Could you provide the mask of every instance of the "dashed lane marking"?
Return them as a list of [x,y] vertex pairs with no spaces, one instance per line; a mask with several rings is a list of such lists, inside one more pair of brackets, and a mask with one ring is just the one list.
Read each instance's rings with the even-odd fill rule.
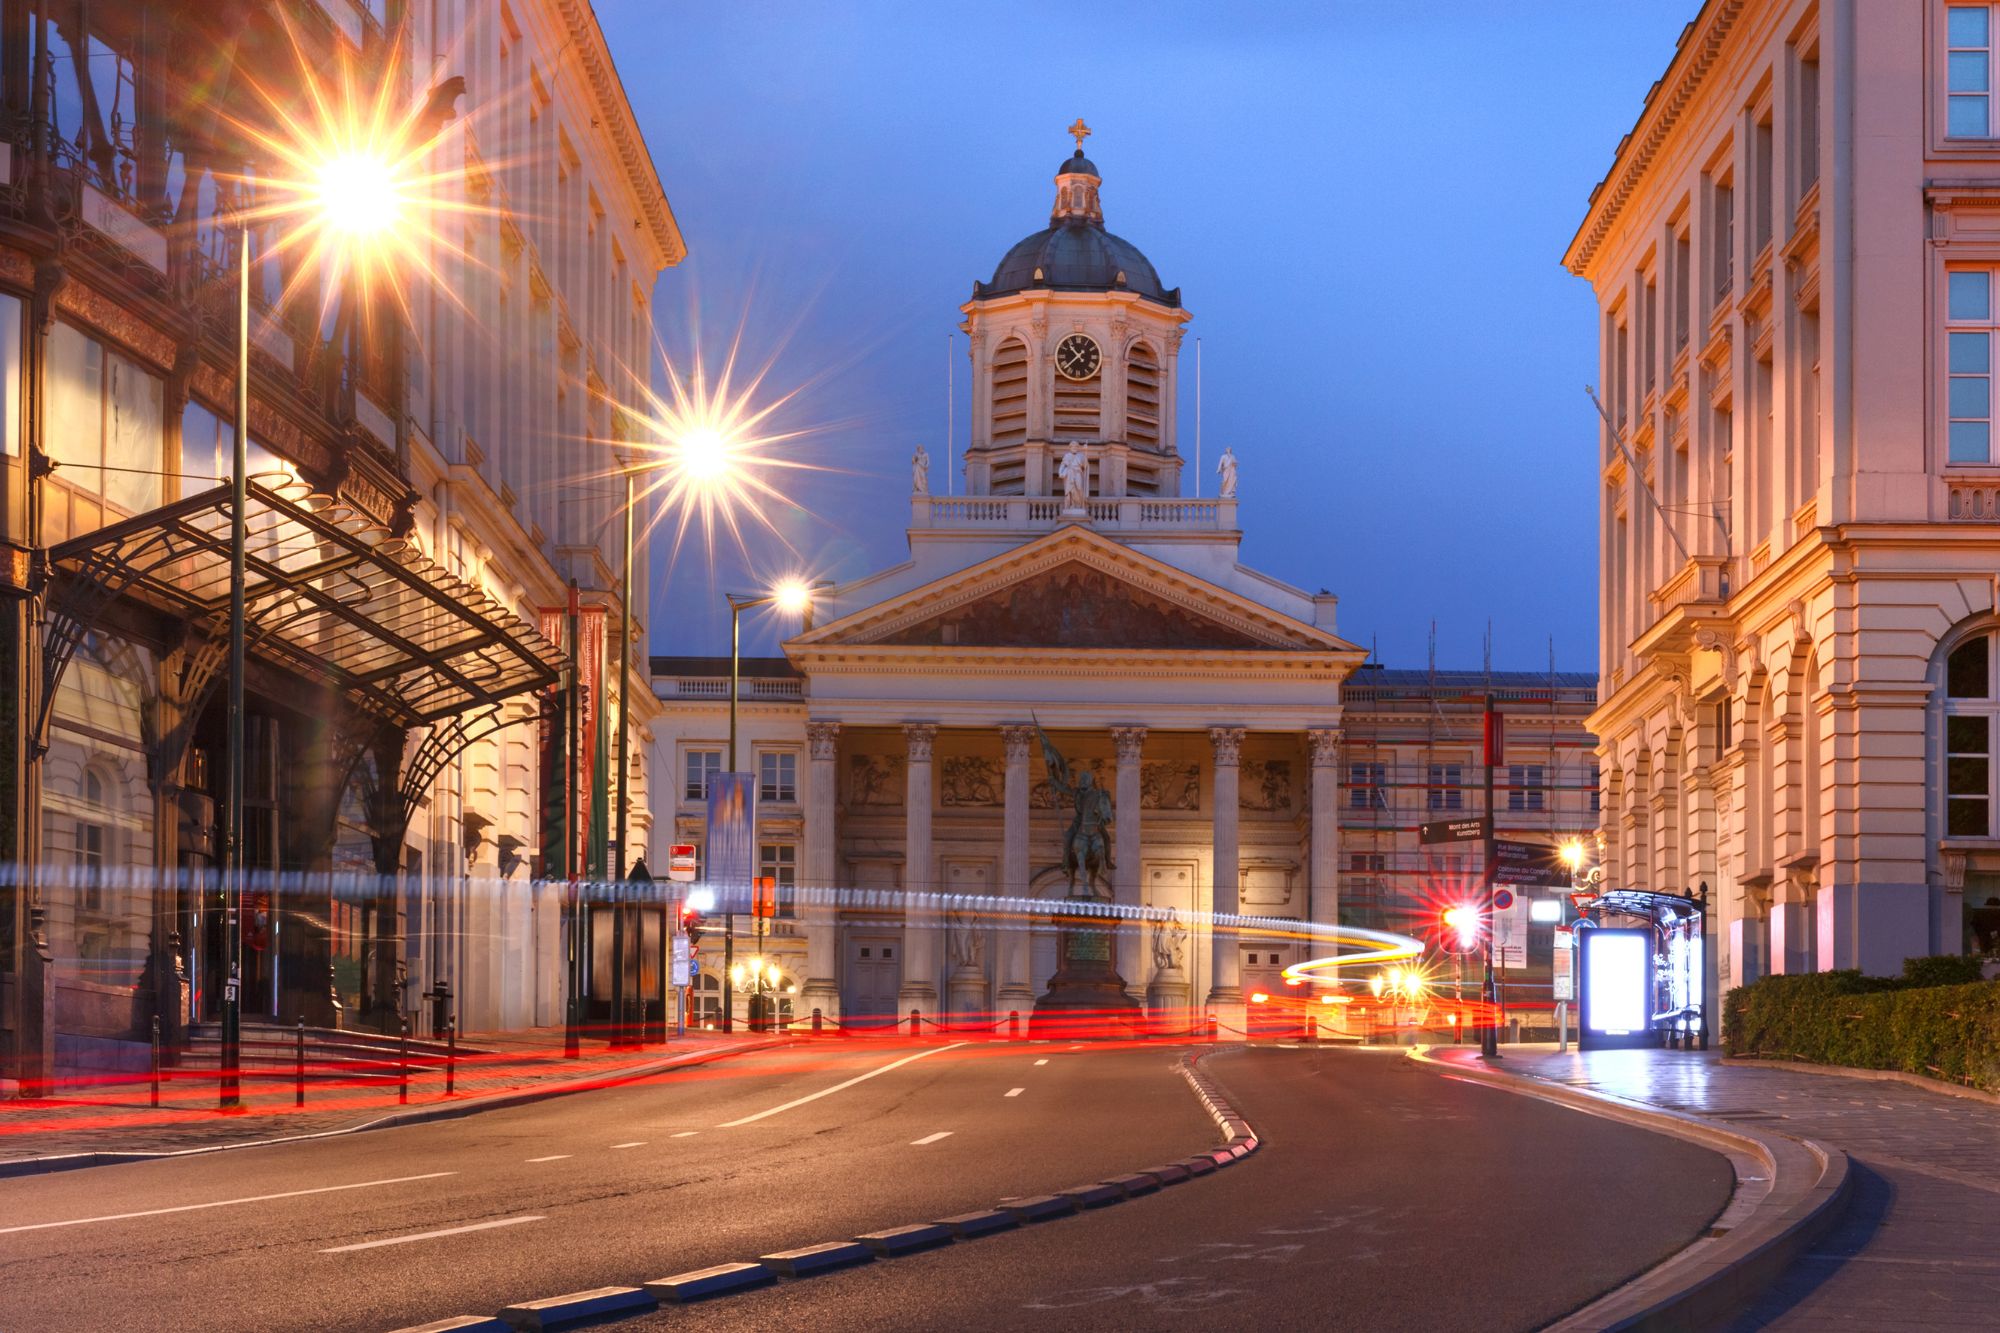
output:
[[670,1136],[674,1138],[694,1137],[700,1131],[681,1131]]
[[911,1146],[923,1146],[937,1142],[952,1135],[953,1131],[940,1131],[911,1142]]
[[1049,1062],[1045,1057],[1034,1061],[1034,1065],[1039,1066],[1044,1066]]
[[1017,1097],[1025,1092],[1025,1088],[1019,1087],[1015,1087],[1003,1095],[1009,1098]]
[[319,1250],[323,1254],[333,1254],[365,1250],[409,1243],[447,1236],[511,1226],[543,1220],[543,1215],[528,1215],[502,1219],[335,1247]]
[[755,1122],[833,1094],[923,1058],[966,1045],[966,1042],[954,1042],[945,1046],[927,1049],[894,1061],[822,1090],[766,1110],[722,1124],[717,1128],[731,1128]]
[[645,1146],[645,1141],[636,1141],[611,1145],[614,1150],[630,1149]]
[[530,1164],[535,1164],[568,1159],[572,1154],[556,1154],[525,1160]]
[[187,1212],[222,1207],[436,1179],[455,1174],[451,1171],[432,1173],[313,1188],[122,1213],[39,1223],[18,1225],[0,1228],[0,1235]]

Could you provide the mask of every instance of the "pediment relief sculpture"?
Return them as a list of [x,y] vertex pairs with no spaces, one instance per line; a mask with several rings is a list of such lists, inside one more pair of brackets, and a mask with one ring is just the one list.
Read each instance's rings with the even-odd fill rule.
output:
[[1158,761],[1142,763],[1140,772],[1141,806],[1145,810],[1191,811],[1199,808],[1200,765],[1193,761]]
[[1242,809],[1270,813],[1281,813],[1291,809],[1292,778],[1290,760],[1252,761],[1242,762],[1240,770],[1239,804]]
[[1272,647],[1271,643],[1077,560],[1072,560],[892,633],[874,642],[895,646],[1018,647],[1177,649],[1252,649]]
[[940,798],[943,806],[960,807],[992,807],[1002,804],[1003,779],[999,763],[995,759],[973,756],[950,756],[942,760]]

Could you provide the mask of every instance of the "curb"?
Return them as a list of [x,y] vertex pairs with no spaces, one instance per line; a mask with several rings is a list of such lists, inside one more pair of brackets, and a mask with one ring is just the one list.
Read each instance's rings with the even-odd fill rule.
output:
[[[1435,1056],[1421,1045],[1410,1050],[1410,1059],[1451,1075],[1692,1142],[1728,1156],[1738,1181],[1729,1203],[1702,1237],[1647,1271],[1548,1326],[1552,1333],[1581,1333],[1598,1330],[1663,1330],[1713,1326],[1738,1313],[1839,1221],[1852,1193],[1851,1165],[1844,1151],[1812,1141],[1719,1123],[1700,1116]],[[1744,1164],[1761,1167],[1770,1183],[1761,1195],[1745,1189]]]
[[0,1180],[100,1166],[173,1159],[243,1149],[314,1141],[365,1132],[463,1117],[636,1082],[664,1073],[786,1043],[786,1039],[773,1039],[672,1056],[626,1068],[614,1074],[561,1080],[531,1088],[493,1094],[390,1114],[357,1124],[315,1132],[173,1150],[107,1150],[0,1161]]
[[[1196,1063],[1211,1052],[1190,1052],[1177,1062],[1176,1071],[1186,1080],[1225,1138],[1223,1146],[1172,1162],[1043,1195],[1002,1199],[993,1208],[885,1228],[851,1237],[760,1256],[756,1262],[721,1264],[627,1287],[612,1287],[510,1306],[491,1323],[486,1317],[463,1315],[396,1330],[401,1333],[459,1329],[551,1329],[613,1321],[655,1310],[664,1301],[687,1302],[730,1295],[783,1280],[789,1284],[818,1274],[963,1243],[995,1233],[1117,1204],[1208,1174],[1248,1156],[1261,1145],[1250,1126]],[[561,1319],[572,1309],[590,1310],[572,1322],[528,1322]]]
[[1724,1056],[1719,1063],[1729,1067],[1767,1069],[1781,1072],[1852,1078],[1866,1081],[1895,1082],[1938,1095],[1982,1102],[1991,1105],[2000,1105],[2000,1094],[1977,1088],[1944,1082],[1935,1078],[1902,1070],[1885,1070],[1746,1056]]

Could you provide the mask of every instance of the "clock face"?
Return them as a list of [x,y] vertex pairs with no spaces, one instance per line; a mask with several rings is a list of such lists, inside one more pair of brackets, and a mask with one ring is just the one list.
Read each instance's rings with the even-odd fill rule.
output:
[[1056,367],[1065,378],[1075,381],[1088,380],[1097,374],[1101,360],[1100,348],[1088,335],[1078,333],[1067,336],[1056,348]]

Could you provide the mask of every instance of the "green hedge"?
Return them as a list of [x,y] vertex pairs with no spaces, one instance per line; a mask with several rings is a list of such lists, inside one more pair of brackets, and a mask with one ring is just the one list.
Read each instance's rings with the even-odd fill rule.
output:
[[1905,978],[1865,977],[1855,970],[1768,977],[1729,992],[1724,1001],[1723,1040],[1729,1054],[1878,1069],[1899,1070],[1991,1091],[2000,1091],[2000,980],[1950,985],[1925,984],[1930,977],[1961,977],[1965,972],[1937,960],[1913,960]]

